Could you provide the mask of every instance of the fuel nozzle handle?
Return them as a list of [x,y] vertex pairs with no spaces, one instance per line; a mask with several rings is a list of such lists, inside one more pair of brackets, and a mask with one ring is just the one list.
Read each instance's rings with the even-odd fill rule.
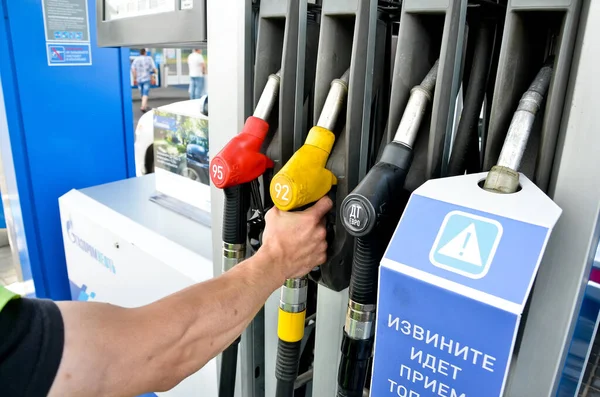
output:
[[273,161],[263,154],[260,151],[269,129],[267,120],[279,94],[280,77],[279,73],[270,75],[253,115],[248,118],[241,132],[230,140],[220,152],[211,160],[210,173],[212,183],[219,189],[223,189],[252,181],[262,175],[266,169],[273,167]]
[[355,302],[363,304],[372,304],[376,302],[377,267],[380,258],[381,250],[376,247],[377,240],[374,235],[379,224],[388,218],[393,209],[393,202],[398,200],[411,165],[413,156],[412,150],[404,145],[396,142],[392,142],[385,147],[380,161],[371,169],[367,175],[343,201],[341,207],[341,217],[343,225],[348,233],[358,238],[356,242],[350,284],[350,299]]
[[432,98],[437,78],[438,62],[437,60],[420,85],[414,87],[392,142],[386,146],[380,159],[353,191],[344,200],[342,204],[342,222],[348,233],[356,237],[362,237],[371,233],[375,227],[378,220],[389,205],[389,200],[396,198],[399,190],[403,188],[404,181],[412,163],[412,148],[428,104]]
[[275,206],[281,210],[289,211],[316,201],[325,195],[338,181],[332,172],[325,167],[335,141],[335,135],[332,131],[347,98],[349,70],[339,79],[333,80],[321,114],[315,127],[311,128],[304,144],[290,159],[275,176],[271,181],[270,194]]
[[536,116],[548,91],[553,73],[554,57],[550,57],[538,73],[528,89],[521,98],[517,109],[513,116],[496,166],[492,167],[485,180],[484,189],[490,191],[498,193],[513,193],[518,190],[519,182],[519,176],[518,172]]

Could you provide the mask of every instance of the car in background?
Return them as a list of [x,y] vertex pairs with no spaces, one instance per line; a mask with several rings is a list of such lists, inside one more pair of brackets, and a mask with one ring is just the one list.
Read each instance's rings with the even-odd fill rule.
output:
[[[154,111],[150,110],[140,118],[135,130],[135,141],[134,148],[135,158],[136,176],[140,176],[154,172],[154,128],[153,123],[154,115]],[[195,143],[191,143],[186,149],[186,157],[188,164],[188,169],[185,174],[192,179],[199,180],[204,183],[208,183],[208,153],[204,147]],[[206,95],[199,99],[182,101],[161,107],[162,109],[176,113],[189,113],[196,112],[199,106],[202,114],[208,117],[208,96]]]
[[[201,182],[205,184],[209,184],[209,163],[208,142],[190,142],[186,148],[186,159],[187,167],[185,171],[185,176],[193,180]],[[201,141],[204,139],[199,139],[197,140]]]

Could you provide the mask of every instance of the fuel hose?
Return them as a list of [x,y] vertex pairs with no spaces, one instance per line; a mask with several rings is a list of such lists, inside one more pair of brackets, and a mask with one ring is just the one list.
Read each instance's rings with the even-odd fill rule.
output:
[[[247,225],[247,217],[250,206],[251,190],[251,184],[268,168],[273,167],[273,162],[259,151],[270,128],[267,121],[279,94],[280,72],[269,76],[253,115],[247,119],[242,131],[231,140],[212,160],[210,165],[211,175],[211,180],[217,188],[223,189],[225,198],[224,204],[222,238],[223,244],[223,272],[228,271],[246,258]],[[219,397],[234,397],[237,362],[238,346],[241,338],[239,337],[222,353],[221,368],[221,375],[219,387]]]
[[[349,71],[348,69],[340,79],[333,80],[326,100],[316,126],[311,128],[303,146],[299,149],[273,178],[270,187],[271,198],[276,207],[284,211],[290,211],[314,202],[324,196],[337,181],[333,173],[325,168],[326,163],[335,141],[334,127],[347,98]],[[294,393],[294,383],[297,376],[300,357],[302,340],[304,336],[308,283],[307,277],[286,280],[281,289],[278,323],[278,347],[276,365],[276,376],[277,380],[276,397],[292,397]]]
[[438,61],[434,65],[421,83],[411,90],[411,94],[393,141],[386,145],[378,162],[368,173],[352,192],[342,201],[341,212],[342,222],[348,233],[356,237],[354,251],[350,284],[350,296],[341,347],[341,359],[338,374],[337,397],[362,397],[373,347],[377,294],[378,266],[390,235],[390,226],[394,226],[400,215],[398,211],[392,203],[401,193],[412,162],[414,142],[429,103],[431,102],[437,77]]
[[490,71],[494,38],[495,20],[488,18],[482,18],[475,33],[476,37],[474,46],[473,59],[468,86],[466,91],[463,109],[454,141],[448,167],[449,176],[463,175],[466,171],[471,173],[480,171],[479,137],[478,131],[479,125],[479,118],[485,97]]
[[512,119],[497,163],[489,172],[484,183],[484,189],[492,192],[508,194],[518,191],[519,187],[519,175],[518,171],[537,115],[547,94],[553,73],[554,56],[549,58],[540,70],[527,90],[520,99],[518,107]]

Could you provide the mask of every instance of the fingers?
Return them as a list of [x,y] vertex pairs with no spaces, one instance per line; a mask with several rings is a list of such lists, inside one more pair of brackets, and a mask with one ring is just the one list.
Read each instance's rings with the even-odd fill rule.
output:
[[328,197],[324,196],[311,207],[303,212],[310,214],[320,221],[332,208],[333,204],[332,200]]
[[269,220],[273,218],[278,214],[280,210],[277,207],[273,206],[265,215],[265,219],[268,223],[269,221]]

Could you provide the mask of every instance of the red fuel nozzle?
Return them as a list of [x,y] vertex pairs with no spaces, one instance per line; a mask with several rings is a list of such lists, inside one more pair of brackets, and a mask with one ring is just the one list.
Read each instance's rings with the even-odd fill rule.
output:
[[237,135],[211,160],[210,167],[210,174],[212,182],[218,188],[222,189],[238,185],[249,182],[257,178],[263,174],[267,168],[272,168],[274,164],[272,160],[260,152],[261,147],[269,129],[268,123],[262,119],[252,116],[250,116],[246,121],[242,131]]

